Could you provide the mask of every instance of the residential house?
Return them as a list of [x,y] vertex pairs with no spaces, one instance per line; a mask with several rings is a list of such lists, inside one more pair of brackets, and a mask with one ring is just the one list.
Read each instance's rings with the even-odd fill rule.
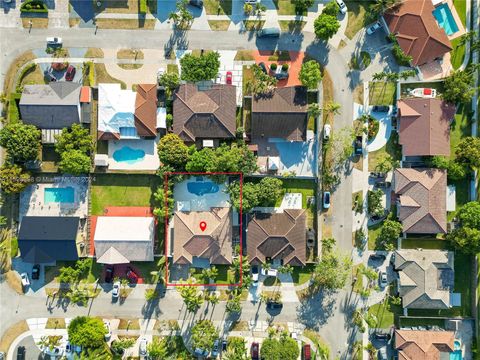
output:
[[407,168],[400,168],[395,170],[393,179],[394,185],[394,191],[397,202],[397,215],[402,224],[404,234],[436,234],[440,233],[445,234],[447,230],[446,201],[447,203],[447,171],[443,169]]
[[137,91],[127,90],[122,90],[120,84],[116,83],[103,84],[98,85],[98,140],[105,140],[137,139],[144,138],[155,138],[157,134],[157,109],[156,84],[137,84]]
[[155,234],[155,221],[153,217],[143,217],[137,216],[133,217],[125,216],[97,216],[94,234],[94,239],[95,253],[98,263],[111,264],[122,264],[134,261],[153,261],[154,257],[154,253],[153,249]]
[[[232,245],[232,213],[230,207],[211,207],[209,211],[177,211],[174,213],[173,248],[173,264],[190,265],[194,267],[206,268],[212,265],[228,265],[232,263],[233,246]],[[199,226],[202,222],[206,227]]]
[[20,100],[19,107],[21,118],[24,123],[34,125],[42,130],[42,141],[45,143],[55,143],[54,135],[60,133],[61,129],[70,127],[74,123],[90,124],[90,98],[85,94],[89,88],[73,82],[62,82],[52,82],[46,85],[25,85]]
[[450,358],[448,355],[454,351],[454,347],[455,333],[450,331],[410,330],[397,329],[395,332],[395,348],[398,353],[398,360],[445,360]]
[[450,251],[436,250],[412,249],[408,250],[399,250],[395,252],[394,268],[398,273],[398,288],[399,296],[402,297],[402,304],[404,309],[447,309],[454,305],[456,295],[452,294],[454,286],[454,253]]
[[21,255],[23,261],[31,263],[52,263],[56,261],[74,261],[78,259],[77,239],[77,235],[79,228],[80,217],[51,216],[23,216],[18,235],[18,243]]
[[201,90],[194,84],[182,84],[174,94],[173,105],[173,132],[179,136],[182,140],[188,144],[195,144],[199,147],[213,147],[218,145],[221,140],[234,139],[236,131],[236,89],[234,85],[219,84],[215,84],[208,88]]
[[433,13],[435,8],[433,4],[432,0],[405,0],[385,12],[383,19],[388,31],[395,36],[399,45],[405,54],[412,57],[411,65],[416,66],[420,66],[434,61],[443,59],[444,55],[450,52],[452,48],[450,41],[445,31],[438,25]]
[[281,265],[304,266],[306,263],[307,242],[306,213],[306,209],[284,209],[283,212],[270,213],[260,212],[253,212],[247,224],[247,254],[252,264],[260,264],[271,261],[275,265]]
[[454,105],[437,98],[409,98],[397,101],[398,111],[399,131],[399,142],[402,146],[402,153],[404,157],[419,156],[433,156],[437,155],[450,156],[450,126],[455,114],[456,110]]

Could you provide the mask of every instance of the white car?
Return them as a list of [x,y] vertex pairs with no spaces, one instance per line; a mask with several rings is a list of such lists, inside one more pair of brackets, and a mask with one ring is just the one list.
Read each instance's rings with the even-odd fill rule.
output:
[[47,45],[62,45],[62,38],[58,37],[47,37],[46,39]]
[[324,126],[323,139],[327,141],[329,140],[331,132],[331,126],[329,124],[325,124]]
[[105,329],[106,327],[107,332],[104,336],[105,340],[108,341],[109,341],[112,335],[111,329],[110,325],[108,321],[104,321]]
[[245,0],[243,1],[247,4],[256,5],[254,4],[260,3],[260,0]]
[[381,24],[379,22],[375,22],[374,24],[367,28],[366,33],[369,35],[371,35],[379,29],[381,28]]
[[113,284],[112,292],[112,296],[113,298],[117,298],[119,297],[120,287],[120,281],[119,283],[118,281]]
[[139,355],[142,356],[146,356],[147,354],[147,344],[148,342],[146,338],[144,337],[140,339],[139,348]]
[[386,272],[382,271],[380,271],[379,274],[379,283],[380,287],[384,288],[385,287],[388,285],[387,275]]
[[336,0],[337,3],[340,9],[340,13],[343,14],[347,13],[347,8],[343,0]]
[[21,284],[22,282],[23,287],[26,287],[30,286],[30,281],[27,273],[25,272],[20,274],[21,280]]

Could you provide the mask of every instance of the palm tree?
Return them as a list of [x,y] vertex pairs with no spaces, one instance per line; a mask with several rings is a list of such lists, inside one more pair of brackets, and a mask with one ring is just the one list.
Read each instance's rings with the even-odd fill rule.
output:
[[321,115],[322,110],[317,103],[313,103],[308,106],[308,112],[315,118]]
[[474,31],[469,31],[461,36],[459,40],[455,46],[456,48],[459,46],[465,45],[466,43],[470,42],[476,38],[476,32]]
[[48,348],[51,352],[56,347],[60,346],[61,342],[62,336],[42,336],[40,340],[37,344],[41,348],[44,350]]
[[227,302],[226,307],[226,311],[229,313],[239,313],[241,310],[240,295],[236,294],[235,293]]
[[222,359],[225,360],[246,360],[249,358],[243,352],[243,354],[238,352],[234,349],[229,349],[224,353],[222,355]]
[[282,274],[289,274],[291,275],[293,273],[294,269],[291,265],[287,264],[288,265],[282,265],[282,266],[278,268],[278,272]]
[[271,263],[263,262],[262,265],[263,270],[266,272],[268,272],[271,268]]
[[340,104],[332,101],[328,102],[330,103],[327,103],[323,110],[328,114],[330,114],[339,115],[341,106]]
[[111,360],[112,356],[109,351],[108,346],[104,346],[106,347],[103,347],[91,350],[83,350],[78,356],[75,352],[74,354],[74,359],[77,360]]
[[386,73],[384,72],[377,72],[379,73],[374,73],[372,76],[373,81],[375,81],[382,80],[386,75]]
[[416,75],[416,71],[412,69],[411,70],[407,70],[400,72],[399,77],[403,79],[404,80],[408,79],[408,78]]

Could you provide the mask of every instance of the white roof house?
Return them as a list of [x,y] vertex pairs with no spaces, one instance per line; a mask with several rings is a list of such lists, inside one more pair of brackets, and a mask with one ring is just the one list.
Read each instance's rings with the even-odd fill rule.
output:
[[136,92],[129,90],[122,90],[119,83],[103,83],[98,85],[98,131],[106,133],[117,133],[121,135],[121,137],[136,137],[136,131],[134,118],[135,108]]
[[153,248],[155,228],[154,217],[130,217],[98,216],[94,235],[95,251],[98,262],[113,264],[117,264],[135,261],[153,261]]

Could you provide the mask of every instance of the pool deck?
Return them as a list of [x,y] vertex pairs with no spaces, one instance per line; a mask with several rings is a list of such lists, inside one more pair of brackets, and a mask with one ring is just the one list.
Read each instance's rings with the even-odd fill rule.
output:
[[441,2],[445,4],[447,4],[450,10],[458,28],[458,31],[450,35],[447,35],[450,41],[459,37],[466,33],[465,27],[464,27],[452,0],[448,0]]
[[[161,164],[157,152],[157,146],[159,139],[158,137],[155,139],[132,139],[112,140],[108,141],[108,154],[109,170],[157,170]],[[145,153],[145,157],[141,160],[133,163],[123,162],[117,162],[113,157],[114,152],[126,146],[136,150],[143,150]]]
[[[187,188],[187,183],[196,181],[195,176],[193,176],[188,179],[174,186],[174,197],[175,203],[180,202],[190,202],[190,211],[210,211],[210,208],[215,207],[230,207],[230,198],[226,190],[225,184],[218,184],[219,188],[219,191],[214,193],[209,193],[198,196],[189,192]],[[207,176],[203,176],[204,181],[214,181]],[[175,205],[175,211],[177,208],[176,203]]]

